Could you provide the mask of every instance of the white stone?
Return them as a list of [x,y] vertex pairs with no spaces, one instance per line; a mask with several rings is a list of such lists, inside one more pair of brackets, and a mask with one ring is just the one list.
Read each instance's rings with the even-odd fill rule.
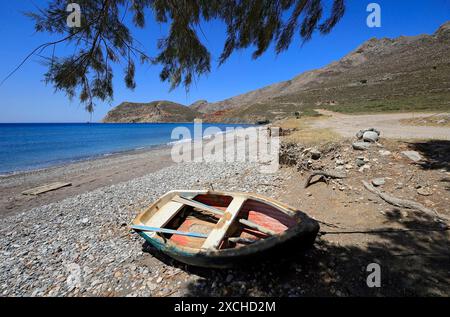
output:
[[403,151],[402,154],[411,160],[415,162],[418,162],[422,160],[424,158],[416,151]]
[[379,154],[383,156],[387,156],[392,154],[390,151],[386,150],[379,150]]
[[377,142],[379,138],[379,136],[376,132],[372,131],[366,131],[368,132],[364,132],[363,136],[363,140],[369,142]]
[[385,184],[385,179],[383,178],[376,178],[372,180],[372,183],[373,185],[379,187],[377,186],[381,186]]
[[358,150],[367,150],[371,145],[371,143],[367,142],[354,142],[352,145],[353,149]]

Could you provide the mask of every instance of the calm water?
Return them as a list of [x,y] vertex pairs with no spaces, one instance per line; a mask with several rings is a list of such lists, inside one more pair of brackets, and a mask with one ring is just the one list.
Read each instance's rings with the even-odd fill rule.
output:
[[[171,136],[172,130],[176,127],[183,126],[189,128],[193,134],[193,123],[166,123],[122,124],[93,124],[77,123],[61,124],[0,124],[0,174],[42,168],[61,164],[130,150],[154,147],[167,144],[172,141]],[[224,132],[227,127],[244,127],[248,125],[203,124],[203,130],[214,125]]]

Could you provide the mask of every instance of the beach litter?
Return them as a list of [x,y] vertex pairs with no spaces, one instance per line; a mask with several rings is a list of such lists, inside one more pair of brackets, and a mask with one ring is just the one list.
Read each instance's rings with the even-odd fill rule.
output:
[[59,182],[55,182],[55,183],[48,184],[34,188],[26,190],[21,193],[24,195],[37,195],[51,191],[59,189],[65,187],[73,185],[70,183]]

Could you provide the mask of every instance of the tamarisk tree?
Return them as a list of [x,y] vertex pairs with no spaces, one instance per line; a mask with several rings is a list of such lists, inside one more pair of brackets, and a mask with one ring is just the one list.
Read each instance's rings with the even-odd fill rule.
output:
[[[66,11],[70,1],[51,0],[45,8],[40,8],[26,14],[34,20],[36,31],[60,35],[59,40],[43,44],[34,50],[21,64],[36,53],[42,56],[44,51],[48,52],[45,62],[49,66],[44,81],[52,84],[56,90],[63,91],[71,98],[77,96],[89,112],[93,112],[95,100],[113,100],[112,64],[121,64],[124,68],[124,82],[129,89],[135,89],[135,63],[147,63],[161,65],[160,79],[170,83],[172,89],[181,85],[188,89],[195,77],[211,71],[211,56],[208,49],[201,40],[203,31],[201,25],[216,20],[222,21],[226,28],[226,39],[218,61],[219,65],[225,62],[234,51],[250,47],[254,48],[253,58],[259,58],[273,43],[276,54],[288,49],[296,33],[302,42],[309,40],[315,31],[324,34],[329,33],[344,14],[344,0],[149,0],[76,0],[81,10],[79,27],[71,27],[67,22],[67,18],[70,13]],[[139,28],[145,28],[146,22],[150,19],[169,26],[166,36],[158,41],[156,56],[148,56],[124,22],[127,15],[132,15],[132,23]],[[68,56],[58,56],[55,46],[65,42],[74,47],[73,53]],[[331,7],[330,13],[324,14],[325,6]]]

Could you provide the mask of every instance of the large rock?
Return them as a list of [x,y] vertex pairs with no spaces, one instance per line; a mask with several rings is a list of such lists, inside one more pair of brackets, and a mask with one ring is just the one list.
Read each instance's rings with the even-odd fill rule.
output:
[[363,135],[363,140],[367,142],[372,142],[374,143],[378,141],[379,137],[379,133],[372,131],[365,131]]
[[353,149],[358,150],[365,150],[369,149],[369,148],[371,145],[371,143],[367,142],[354,142],[352,145]]
[[411,160],[415,162],[418,162],[422,160],[424,158],[416,151],[403,151],[402,154]]
[[380,132],[380,131],[374,128],[370,128],[366,129],[363,129],[357,132],[356,137],[359,139],[363,139],[365,133],[368,132],[373,132],[377,134],[377,137],[379,137],[381,133]]

